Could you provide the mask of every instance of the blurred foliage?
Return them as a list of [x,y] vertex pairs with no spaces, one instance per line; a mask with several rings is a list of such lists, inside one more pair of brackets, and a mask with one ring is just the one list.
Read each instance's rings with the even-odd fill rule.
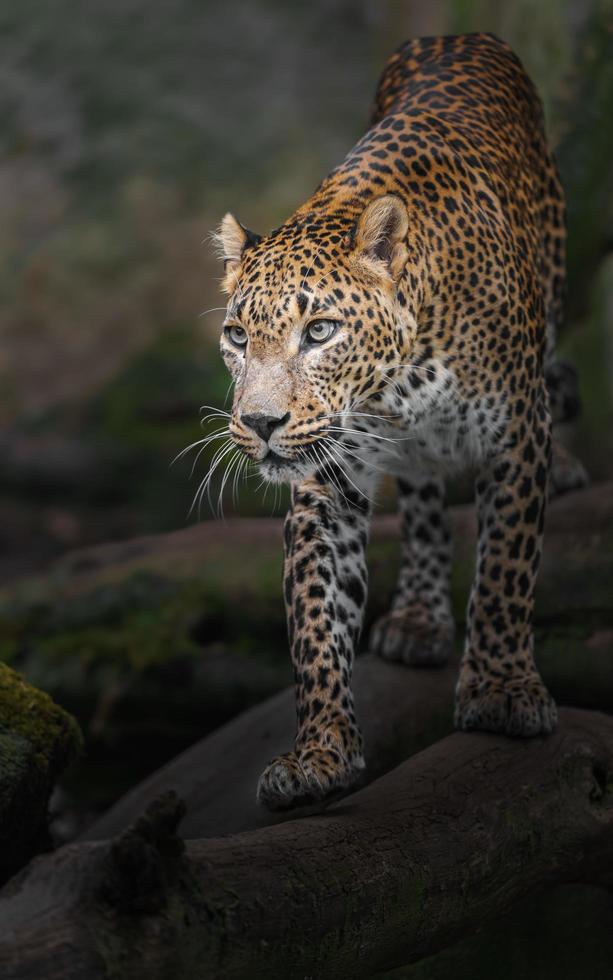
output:
[[611,478],[613,454],[613,255],[608,255],[596,268],[596,274],[585,298],[583,315],[577,320],[572,331],[567,332],[561,343],[561,353],[576,365],[579,373],[582,402],[582,411],[578,420],[563,431],[564,440],[577,455],[589,462],[590,475],[595,479]]
[[[24,565],[66,547],[102,538],[181,526],[217,444],[202,454],[190,483],[191,455],[171,469],[169,463],[182,448],[214,430],[214,419],[198,430],[200,405],[223,406],[228,381],[216,347],[223,302],[217,287],[219,271],[206,243],[207,235],[230,206],[247,225],[265,231],[287,216],[344,154],[364,128],[378,75],[389,52],[409,35],[491,29],[514,45],[540,90],[569,196],[572,323],[565,344],[581,361],[586,416],[579,431],[589,467],[601,476],[611,472],[611,339],[598,266],[611,241],[613,109],[612,0],[518,0],[513,5],[474,0],[323,0],[289,5],[277,0],[174,0],[108,0],[103,5],[66,0],[7,0],[0,9],[0,339],[0,434],[5,491],[0,497],[4,550],[20,551]],[[237,495],[240,512],[270,513],[275,503],[249,480]],[[98,457],[98,466],[86,478],[65,461],[70,455]],[[33,459],[48,458],[50,473],[58,456],[52,481],[32,477]],[[214,479],[211,496],[216,501],[220,482]],[[27,536],[36,514],[37,533]]]
[[568,269],[569,291],[567,306],[570,317],[584,312],[589,302],[587,290],[602,257],[613,245],[613,127],[607,122],[613,118],[613,2],[608,0],[594,5],[578,43],[575,61],[567,82],[566,95],[561,97],[559,113],[567,122],[562,124],[562,138],[557,148],[557,155],[567,196],[569,234],[568,243]]

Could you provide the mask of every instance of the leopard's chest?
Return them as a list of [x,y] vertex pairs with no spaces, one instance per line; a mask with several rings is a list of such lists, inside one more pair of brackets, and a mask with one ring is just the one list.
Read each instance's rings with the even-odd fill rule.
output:
[[478,389],[470,389],[450,370],[437,365],[429,377],[422,374],[419,385],[413,384],[410,372],[388,387],[382,400],[371,404],[360,418],[356,415],[351,424],[364,431],[362,436],[354,435],[359,444],[359,454],[366,463],[394,475],[406,474],[411,466],[427,466],[435,469],[454,470],[472,466],[480,462],[495,450],[505,432],[507,421],[507,412],[504,396],[495,397]]

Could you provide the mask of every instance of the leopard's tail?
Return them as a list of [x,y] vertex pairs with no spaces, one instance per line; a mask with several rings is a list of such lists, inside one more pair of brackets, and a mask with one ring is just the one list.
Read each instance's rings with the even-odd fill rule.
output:
[[558,359],[556,349],[557,336],[563,324],[566,287],[566,218],[564,194],[554,159],[549,156],[541,178],[541,211],[542,271],[545,292],[546,338],[544,358],[544,371],[553,423],[569,422],[580,415],[581,409],[577,372],[573,365],[566,361]]
[[[542,279],[545,293],[546,335],[544,355],[544,374],[548,395],[550,412],[554,423],[568,422],[580,415],[581,409],[577,372],[573,365],[557,357],[556,340],[563,321],[566,286],[566,219],[564,194],[555,163],[545,147],[545,164],[542,171],[540,186]],[[549,483],[550,494],[556,495],[585,486],[590,480],[582,462],[568,451],[554,432]]]

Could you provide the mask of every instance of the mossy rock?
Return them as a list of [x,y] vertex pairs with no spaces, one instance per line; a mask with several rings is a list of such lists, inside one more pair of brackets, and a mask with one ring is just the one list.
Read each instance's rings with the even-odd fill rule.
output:
[[0,880],[4,880],[47,843],[47,808],[51,792],[59,776],[68,764],[78,755],[82,745],[81,733],[75,720],[46,694],[31,686],[5,664],[0,664]]

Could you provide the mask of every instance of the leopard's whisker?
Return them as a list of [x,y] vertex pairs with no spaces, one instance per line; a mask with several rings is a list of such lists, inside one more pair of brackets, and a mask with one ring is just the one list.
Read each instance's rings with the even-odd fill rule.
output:
[[[370,461],[366,461],[351,449],[345,445],[335,440],[334,445],[346,454],[354,458],[361,463],[364,467],[376,469],[376,470],[384,475],[387,475],[387,471],[378,466],[374,463]],[[324,438],[322,441],[325,443],[329,440]]]
[[[325,447],[323,443],[319,445],[312,444],[310,448],[317,465],[324,477],[329,480],[337,491],[342,495],[349,506],[349,502],[343,492],[342,488],[337,480],[331,467],[328,467],[325,457],[326,456]],[[301,454],[305,459],[309,458],[306,450],[301,450]]]
[[368,418],[386,423],[393,419],[401,419],[402,415],[398,414],[394,415],[378,415],[370,413],[355,412],[350,409],[347,410],[320,415],[319,418],[332,419],[339,419],[345,417],[361,417]]
[[198,317],[201,318],[213,312],[217,312],[220,311],[224,312],[226,311],[226,307],[222,307],[218,308],[211,308],[202,312],[198,314]]
[[202,499],[204,494],[210,486],[211,481],[214,473],[225,456],[234,448],[234,445],[229,439],[225,444],[217,450],[210,464],[209,469],[198,487],[189,511],[190,516],[194,508],[198,503],[198,515],[200,518]]
[[327,447],[327,448],[330,453],[339,460],[338,463],[339,468],[344,477],[350,482],[359,495],[364,497],[371,505],[375,503],[373,501],[366,492],[359,487],[357,485],[351,478],[345,469],[342,464],[342,455],[337,454],[336,448],[333,443]]
[[199,446],[203,447],[196,458],[196,461],[208,444],[216,439],[229,435],[229,430],[226,426],[225,428],[218,430],[214,433],[210,434],[202,439],[198,440],[181,450],[173,459],[170,464],[170,466],[174,465],[177,461],[181,459],[189,452]]
[[203,428],[209,423],[213,421],[221,422],[225,425],[228,425],[230,417],[229,416],[210,413],[199,421],[200,427]]
[[426,366],[407,362],[403,363],[390,365],[376,365],[374,369],[383,373],[389,371],[404,369],[409,369],[426,372],[436,376],[437,372],[435,368],[430,368]]
[[212,411],[213,413],[230,418],[230,413],[218,407],[204,404],[200,406],[199,411],[201,412],[208,409]]
[[231,493],[232,505],[235,510],[237,501],[237,483],[239,478],[245,467],[246,456],[241,451],[238,463],[236,467],[232,481]]
[[217,449],[210,463],[207,472],[201,481],[198,487],[190,511],[190,515],[196,503],[198,503],[199,511],[199,516],[202,498],[207,486],[212,478],[213,474],[224,455],[229,451],[231,444],[228,439],[222,446]]
[[224,521],[223,502],[223,495],[226,484],[233,470],[242,457],[241,451],[237,448],[235,452],[231,457],[229,461],[226,465],[224,475],[222,479],[218,496],[217,512],[219,517]]
[[[344,492],[340,483],[337,479],[332,468],[333,458],[324,445],[321,445],[321,457],[318,450],[317,456],[322,459],[323,472],[332,482],[347,504],[348,508],[351,506],[349,501]],[[327,465],[324,458],[326,454],[327,454],[331,462],[330,466]]]
[[[233,460],[236,454],[241,452],[232,440],[228,440],[228,443],[226,449],[221,455],[216,464],[217,470],[223,461],[225,463],[224,470],[224,476],[231,460]],[[211,496],[212,486],[212,480],[209,480],[208,482],[206,491],[210,509],[212,513],[215,513]]]
[[198,452],[193,462],[190,473],[190,479],[192,478],[195,471],[196,466],[203,452],[207,449],[210,444],[214,439],[223,437],[224,436],[229,436],[229,430],[223,434],[213,437],[209,440],[208,439]]
[[393,444],[409,441],[412,441],[415,437],[411,436],[403,437],[389,437],[383,436],[378,433],[369,432],[365,430],[352,429],[342,426],[329,426],[327,431],[334,432],[339,432],[351,435],[365,436],[373,439],[377,441]]
[[265,487],[264,494],[262,500],[262,505],[264,505],[265,504],[267,495],[270,488],[271,484],[270,480],[268,478],[264,478],[263,481],[265,483]]
[[[230,442],[218,460],[214,469],[217,469],[225,459],[227,467],[228,456],[232,457],[237,450],[236,449],[233,443]],[[215,513],[211,496],[212,484],[212,478],[213,472],[211,472],[210,477],[207,481],[206,488],[207,499],[211,513]],[[205,490],[203,489],[201,496],[201,502],[203,498]]]
[[235,379],[233,378],[232,378],[229,385],[225,396],[223,406],[224,404],[224,410],[227,403],[232,387],[235,383]]
[[323,248],[323,244],[316,252],[313,257],[311,262],[304,276],[300,285],[300,289],[304,289],[303,288],[309,275],[313,268],[314,264],[316,260]]
[[315,283],[313,287],[312,286],[313,291],[319,287],[323,281],[331,275],[331,271],[325,274]]

